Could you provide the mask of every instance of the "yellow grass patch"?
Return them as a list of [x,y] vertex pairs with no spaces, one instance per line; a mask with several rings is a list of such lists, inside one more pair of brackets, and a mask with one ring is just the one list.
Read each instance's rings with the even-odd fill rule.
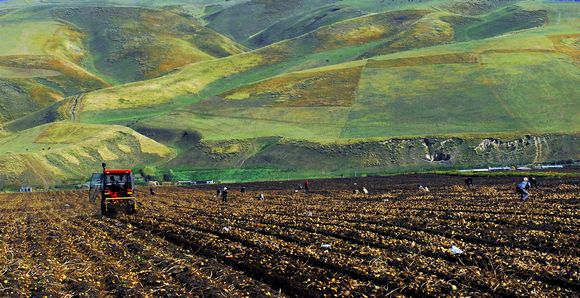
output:
[[81,148],[81,149],[73,151],[80,157],[88,159],[95,159],[95,157],[88,153],[88,152]]
[[323,28],[313,33],[315,38],[321,42],[321,44],[316,51],[325,51],[353,45],[362,44],[367,43],[385,38],[396,33],[424,15],[429,12],[423,11],[416,10],[414,11],[400,11],[377,14],[356,18],[334,24]]
[[40,85],[35,87],[30,90],[30,96],[33,100],[41,105],[45,106],[55,102],[58,101],[62,100],[63,96],[63,94],[59,92],[55,92],[53,89],[50,89],[42,85]]
[[412,28],[403,32],[398,36],[396,41],[390,44],[386,53],[435,45],[453,41],[454,37],[454,31],[451,25],[437,18],[427,17],[417,22]]
[[566,35],[553,35],[548,37],[552,42],[556,50],[571,57],[576,63],[580,63],[580,34],[568,34]]
[[64,152],[59,154],[66,162],[71,163],[76,165],[80,165],[80,163],[79,159],[72,155],[73,154],[65,153]]
[[116,160],[120,157],[113,152],[104,144],[99,148],[97,150],[102,159],[106,161]]
[[61,170],[53,165],[45,158],[35,154],[25,154],[24,159],[28,167],[39,179],[43,181],[46,186],[56,177],[61,177],[63,174]]
[[242,151],[243,147],[241,144],[235,143],[233,144],[227,144],[219,146],[213,147],[211,149],[212,153],[217,154],[233,154],[238,153]]
[[16,154],[6,154],[4,155],[0,155],[0,168],[2,168],[2,174],[8,176],[16,176],[20,175],[24,172],[26,168],[24,159],[22,155]]
[[71,144],[83,141],[92,136],[98,133],[97,126],[89,125],[80,125],[73,123],[62,122],[58,123],[54,123],[49,126],[36,138],[35,143],[58,144]]
[[65,59],[54,56],[46,55],[39,55],[37,56],[0,56],[0,66],[27,68],[51,70],[67,77],[72,78],[78,81],[84,81],[95,85],[95,87],[105,87],[110,85],[98,77],[90,73],[80,66]]
[[[52,124],[40,126],[17,133],[4,139],[0,139],[0,167],[2,171],[0,177],[9,177],[15,181],[21,180],[27,175],[31,175],[31,181],[45,185],[57,182],[62,178],[68,178],[87,174],[95,170],[102,160],[111,161],[120,166],[127,167],[135,166],[143,157],[141,153],[150,154],[145,160],[153,161],[157,158],[168,157],[171,153],[170,149],[126,127],[111,125],[93,125],[65,122],[61,122]],[[59,169],[68,169],[64,173]]]
[[118,145],[117,143],[117,147],[119,148],[119,150],[125,153],[131,153],[132,151],[131,147],[127,145],[119,143]]
[[166,157],[170,155],[171,154],[171,150],[167,147],[161,144],[141,135],[136,135],[136,138],[140,145],[140,148],[143,153],[151,154],[156,155],[162,157]]
[[1,30],[0,55],[6,56],[13,55],[45,55],[44,48],[49,39],[59,27],[59,23],[52,21],[31,21],[29,22],[3,22],[0,24]]
[[224,95],[227,99],[236,100],[249,99],[269,101],[269,105],[276,106],[291,106],[295,107],[304,106],[350,106],[355,98],[362,67],[348,68],[318,72],[300,72],[278,77],[240,88]]
[[44,48],[46,53],[72,61],[76,63],[80,63],[87,57],[87,53],[83,43],[85,36],[83,33],[67,25],[60,25],[56,31],[48,41]]
[[[163,77],[146,81],[129,84],[113,88],[101,90],[88,94],[84,99],[85,104],[84,111],[96,111],[122,108],[143,107],[156,105],[164,103],[179,95],[192,94],[198,92],[210,83],[221,78],[245,71],[261,64],[263,60],[262,56],[252,53],[244,53],[242,54],[217,60],[206,61],[186,66],[177,72]],[[120,102],[121,97],[124,101]]]

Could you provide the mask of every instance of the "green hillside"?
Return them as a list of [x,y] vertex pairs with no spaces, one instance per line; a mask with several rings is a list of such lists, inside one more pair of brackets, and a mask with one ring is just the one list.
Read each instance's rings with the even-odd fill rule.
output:
[[428,9],[433,8],[468,15],[478,15],[489,11],[519,1],[509,0],[485,0],[469,1],[447,0],[390,0],[386,1],[368,0],[336,0],[294,1],[251,0],[242,1],[230,6],[223,6],[218,4],[206,10],[206,15],[204,19],[208,22],[208,26],[231,37],[235,40],[254,48],[262,47],[281,40],[293,38],[312,31],[324,26],[359,16],[394,10],[411,9]]
[[[558,5],[542,7],[512,6],[498,9],[495,14],[528,11],[546,26],[486,39],[480,36],[468,42],[452,42],[455,37],[454,24],[442,21],[452,13],[417,10],[382,13],[329,25],[300,37],[251,52],[205,63],[192,64],[177,73],[153,80],[87,94],[81,120],[93,123],[103,122],[159,128],[168,126],[178,117],[183,126],[200,133],[206,139],[236,139],[275,136],[318,141],[386,137],[491,133],[496,132],[523,133],[578,132],[578,113],[573,109],[578,103],[574,84],[579,78],[574,47],[565,45],[566,35],[552,35],[553,28],[559,25],[565,34],[566,26],[549,23],[548,12],[557,13]],[[377,49],[384,50],[388,43],[393,54],[360,60],[356,59]],[[443,31],[431,23],[445,24],[447,39],[437,39]],[[497,19],[478,16],[480,27]],[[138,112],[129,114],[118,109],[129,108]],[[421,30],[427,34],[419,38],[415,33]],[[425,41],[443,45],[429,47]],[[227,123],[231,124],[226,131],[219,130]],[[393,25],[387,25],[389,20],[399,20]],[[397,44],[406,45],[402,50]],[[494,34],[501,35],[504,29]]]
[[240,53],[246,49],[217,33],[204,27],[198,21],[166,11],[132,7],[93,7],[30,6],[17,9],[7,9],[0,17],[0,26],[2,30],[2,41],[0,45],[0,123],[13,120],[57,102],[67,97],[121,83],[159,76],[189,63],[209,60]]
[[[50,5],[32,5],[9,10],[0,19],[7,30],[10,45],[1,45],[7,54],[0,57],[0,102],[5,145],[0,146],[0,156],[14,156],[13,148],[27,148],[32,156],[44,156],[43,150],[30,134],[56,122],[73,127],[127,127],[134,139],[149,138],[163,144],[155,158],[130,158],[130,167],[152,163],[162,170],[173,168],[196,177],[257,179],[325,175],[329,173],[349,175],[358,172],[381,173],[385,171],[473,165],[531,163],[580,159],[580,94],[576,87],[580,79],[580,6],[576,3],[557,1],[336,1],[330,0],[304,1],[258,0],[236,1],[171,1],[162,5],[153,1],[105,1],[98,3],[58,1]],[[55,158],[47,163],[73,177],[80,177],[89,167],[73,172],[71,165]],[[98,134],[90,140],[113,144],[122,140]],[[117,161],[125,158],[116,148]]]
[[92,54],[88,64],[106,77],[110,77],[115,82],[130,82],[159,76],[183,65],[227,56],[243,52],[245,48],[190,19],[170,12],[131,7],[81,7],[79,8],[62,8],[54,9],[50,12],[57,18],[73,24],[80,28],[88,37],[88,49]]

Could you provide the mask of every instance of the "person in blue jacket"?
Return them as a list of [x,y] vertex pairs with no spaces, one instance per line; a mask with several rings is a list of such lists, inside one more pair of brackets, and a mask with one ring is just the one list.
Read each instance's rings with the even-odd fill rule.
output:
[[524,177],[522,181],[517,184],[516,191],[519,194],[522,201],[526,201],[528,199],[529,195],[528,191],[526,190],[531,186],[529,182],[527,177]]

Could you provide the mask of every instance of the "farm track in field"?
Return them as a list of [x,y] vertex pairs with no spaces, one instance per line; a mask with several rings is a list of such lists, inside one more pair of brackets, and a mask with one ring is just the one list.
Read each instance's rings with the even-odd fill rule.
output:
[[[100,217],[96,204],[89,203],[87,194],[82,191],[0,195],[0,296],[157,297],[197,296],[210,297],[240,297],[407,296],[548,297],[577,296],[580,292],[580,225],[577,212],[579,187],[560,180],[543,189],[533,189],[531,202],[518,202],[509,185],[491,177],[489,183],[468,191],[456,185],[443,185],[428,193],[419,193],[409,187],[373,185],[378,180],[369,179],[370,195],[354,195],[348,190],[333,189],[337,182],[316,181],[319,188],[308,194],[286,190],[268,190],[264,183],[261,190],[242,194],[232,189],[230,202],[222,203],[215,196],[215,189],[158,188],[156,196],[140,194],[141,207],[136,215],[119,214],[111,218]],[[453,245],[462,248],[463,253],[455,256],[448,250]],[[265,202],[254,199],[259,192],[266,195]]]

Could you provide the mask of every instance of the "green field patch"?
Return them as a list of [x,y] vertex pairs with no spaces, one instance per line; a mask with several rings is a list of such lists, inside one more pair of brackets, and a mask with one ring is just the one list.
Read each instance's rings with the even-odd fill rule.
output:
[[469,64],[478,63],[478,56],[471,53],[451,53],[449,54],[443,54],[428,56],[424,56],[404,58],[393,59],[385,60],[375,60],[371,59],[366,63],[366,68],[380,68],[399,67],[420,66],[425,65],[448,64]]
[[[514,125],[513,118],[499,107],[488,86],[481,82],[478,66],[452,64],[454,65],[430,65],[422,67],[389,68],[385,69],[369,68],[364,71],[359,90],[359,96],[349,115],[349,119],[341,137],[346,138],[358,138],[382,136],[420,136],[441,134],[445,131],[460,133],[479,131],[501,131],[522,128],[521,125]],[[478,118],[483,119],[481,123],[474,122]]]
[[0,66],[0,78],[27,78],[42,77],[57,76],[62,74],[56,71],[44,69],[25,68],[13,67]]
[[163,117],[151,118],[146,121],[148,127],[165,127],[186,129],[200,132],[204,140],[215,140],[244,139],[258,137],[280,136],[298,139],[321,140],[331,140],[338,137],[348,113],[348,108],[338,107],[258,107],[245,109],[229,106],[216,107],[218,108],[208,107],[202,111],[197,111],[173,113]]
[[[483,56],[482,61],[493,74],[490,78],[494,83],[496,92],[518,116],[517,117],[520,122],[526,123],[526,129],[535,132],[550,132],[565,131],[576,132],[580,131],[580,104],[578,100],[578,93],[574,84],[580,80],[580,72],[577,66],[573,64],[568,56],[560,54],[536,53],[535,55],[523,54],[496,54]],[[493,77],[503,77],[504,79],[493,79]]]
[[479,64],[449,64],[391,68],[367,68],[363,73],[359,90],[359,96],[349,116],[349,120],[342,135],[347,138],[381,136],[420,136],[441,134],[445,131],[457,134],[495,132],[543,132],[578,131],[578,127],[570,123],[578,123],[577,106],[571,82],[578,79],[578,69],[566,61],[566,56],[550,53],[514,53],[512,54],[491,54],[482,56]]

